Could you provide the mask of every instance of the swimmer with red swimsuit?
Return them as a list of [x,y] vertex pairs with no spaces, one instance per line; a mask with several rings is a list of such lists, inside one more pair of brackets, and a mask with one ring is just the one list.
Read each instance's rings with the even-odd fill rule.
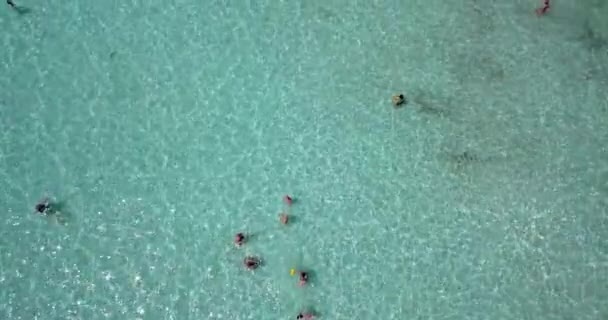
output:
[[243,233],[237,233],[235,236],[234,242],[237,247],[238,247],[242,246],[245,242],[246,241],[245,236]]

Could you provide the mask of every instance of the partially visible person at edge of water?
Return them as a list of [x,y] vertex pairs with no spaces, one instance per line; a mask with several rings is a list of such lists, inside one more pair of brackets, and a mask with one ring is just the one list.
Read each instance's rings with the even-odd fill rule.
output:
[[15,0],[6,0],[7,5],[11,7],[17,14],[22,15],[30,13],[31,11],[29,8],[18,5],[13,1]]
[[312,313],[300,312],[296,317],[297,320],[310,320],[314,319],[314,315]]

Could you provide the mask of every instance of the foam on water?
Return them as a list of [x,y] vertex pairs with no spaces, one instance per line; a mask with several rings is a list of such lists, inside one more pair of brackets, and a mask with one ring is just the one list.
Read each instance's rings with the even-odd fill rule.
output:
[[[608,316],[607,176],[608,98],[604,91],[608,78],[605,32],[597,12],[606,12],[608,5],[597,2],[556,4],[548,16],[534,17],[535,1],[483,4],[473,0],[455,3],[437,0],[288,2],[261,1],[228,5],[190,1],[100,1],[68,3],[54,0],[20,4],[32,10],[20,15],[7,8],[1,9],[0,82],[0,203],[4,209],[0,229],[0,319],[290,319],[301,309],[312,308],[323,319],[601,319]],[[59,202],[62,219],[33,215],[33,204],[46,194]],[[290,226],[278,223],[284,193],[296,196]],[[310,270],[311,284],[301,288],[289,273],[290,268]],[[252,273],[240,265],[245,255],[261,256],[264,265]],[[409,102],[403,109],[392,109],[390,96],[404,91]],[[235,248],[231,238],[240,230],[253,236],[243,248]]]

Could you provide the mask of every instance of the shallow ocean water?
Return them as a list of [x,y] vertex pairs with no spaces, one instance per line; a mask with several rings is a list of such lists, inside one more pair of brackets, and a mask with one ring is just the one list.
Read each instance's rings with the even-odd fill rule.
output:
[[[4,209],[0,229],[0,319],[293,319],[299,310],[312,309],[322,319],[605,319],[608,315],[608,211],[608,94],[608,44],[601,18],[608,8],[598,0],[555,4],[548,16],[535,17],[536,1],[484,4],[474,0],[451,4],[439,0],[290,2],[268,1],[235,3],[143,0],[70,3],[52,0],[40,3],[17,1],[31,11],[20,15],[4,6],[0,12],[3,33],[0,48],[0,203]],[[33,214],[34,203],[47,195],[60,205],[60,221]],[[296,197],[289,226],[278,224],[285,193]],[[244,271],[240,263],[245,255],[259,255],[265,263],[255,272]],[[288,271],[293,268],[311,271],[311,285],[301,288]],[[244,248],[235,248],[231,239],[240,230],[252,236]],[[402,91],[408,98],[406,106],[394,110],[389,98]]]

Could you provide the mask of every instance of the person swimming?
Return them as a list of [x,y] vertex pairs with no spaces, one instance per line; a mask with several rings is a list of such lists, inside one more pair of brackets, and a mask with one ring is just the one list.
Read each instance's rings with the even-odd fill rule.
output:
[[392,102],[395,108],[399,107],[400,106],[405,103],[406,103],[406,99],[404,95],[403,94],[400,94],[392,96]]
[[304,313],[300,312],[296,317],[297,320],[310,320],[314,319],[314,315],[311,313]]
[[290,195],[285,195],[283,198],[284,202],[289,206],[291,206],[293,204],[294,200]]
[[245,257],[244,262],[243,261],[245,267],[249,270],[253,270],[260,266],[260,259],[256,257],[248,256],[249,257]]
[[43,215],[49,215],[53,213],[52,210],[52,206],[49,199],[47,198],[45,198],[37,203],[35,207],[36,212]]
[[289,218],[288,214],[284,213],[281,213],[279,216],[281,224],[286,225],[288,223],[289,219]]
[[242,233],[237,233],[235,236],[234,242],[237,247],[238,247],[242,246],[245,242],[245,235]]
[[304,271],[300,271],[299,274],[299,285],[302,286],[306,285],[308,281],[308,273]]

